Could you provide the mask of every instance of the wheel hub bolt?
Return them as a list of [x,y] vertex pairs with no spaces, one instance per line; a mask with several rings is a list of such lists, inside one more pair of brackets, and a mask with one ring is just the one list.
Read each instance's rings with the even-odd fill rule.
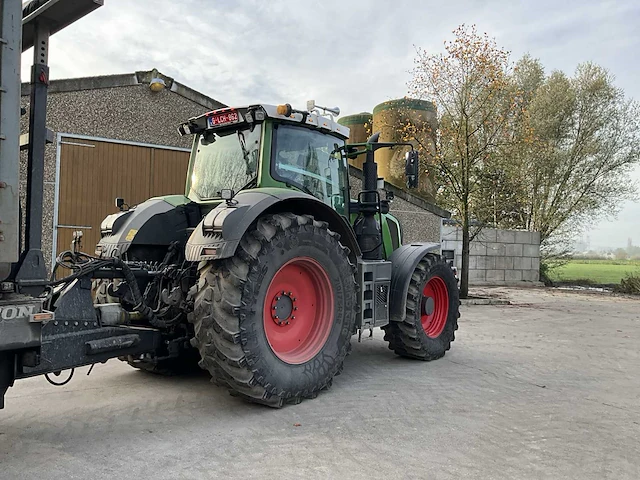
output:
[[272,305],[272,318],[275,323],[280,326],[289,325],[291,320],[295,319],[295,316],[292,316],[293,311],[299,309],[295,304],[295,298],[292,291],[288,292],[283,290],[283,291],[276,293],[273,298]]

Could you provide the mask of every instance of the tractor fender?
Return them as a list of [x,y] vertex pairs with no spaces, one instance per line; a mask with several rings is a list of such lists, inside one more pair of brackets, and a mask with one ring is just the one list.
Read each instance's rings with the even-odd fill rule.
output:
[[406,314],[406,309],[407,295],[412,275],[416,267],[426,254],[440,250],[441,246],[439,243],[412,243],[400,247],[393,252],[389,259],[392,263],[390,302],[390,321],[394,321],[401,322],[405,320]]
[[166,247],[175,241],[181,241],[184,245],[188,237],[188,228],[190,224],[195,225],[200,218],[199,212],[191,211],[198,207],[194,204],[174,205],[160,198],[152,198],[126,211],[106,216],[101,225],[101,238],[95,250],[105,257],[116,256],[121,256],[130,249],[132,245],[141,245],[146,247]]
[[355,235],[351,227],[343,217],[329,206],[312,196],[295,190],[275,189],[255,189],[240,192],[230,201],[221,203],[206,215],[192,233],[187,242],[185,257],[190,261],[219,260],[233,256],[244,234],[262,215],[283,212],[291,212],[299,215],[310,214],[317,220],[329,223],[329,229],[340,235],[342,244],[350,249],[350,255],[353,260],[361,254]]

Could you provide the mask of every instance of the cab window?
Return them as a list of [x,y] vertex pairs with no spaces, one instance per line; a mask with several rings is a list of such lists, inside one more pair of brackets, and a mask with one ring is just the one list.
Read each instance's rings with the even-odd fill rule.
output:
[[287,125],[277,125],[274,135],[273,175],[275,179],[296,187],[322,201],[333,208],[341,214],[345,213],[345,197],[347,168],[345,161],[335,147],[345,145],[343,140],[328,134],[306,128]]

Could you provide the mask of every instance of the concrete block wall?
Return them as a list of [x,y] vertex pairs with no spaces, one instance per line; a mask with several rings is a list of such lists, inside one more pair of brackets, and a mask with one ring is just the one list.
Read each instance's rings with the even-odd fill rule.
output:
[[[495,229],[484,229],[471,243],[470,247],[469,268],[469,286],[498,285],[539,284],[540,247],[540,237],[539,232],[500,230]],[[462,229],[454,225],[442,225],[441,230],[442,250],[453,250],[455,254],[455,264],[459,270],[462,266]]]

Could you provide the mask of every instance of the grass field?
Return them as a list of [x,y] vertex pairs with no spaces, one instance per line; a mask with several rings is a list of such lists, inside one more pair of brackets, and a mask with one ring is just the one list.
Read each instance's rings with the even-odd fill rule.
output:
[[628,274],[640,275],[640,260],[573,260],[563,266],[550,271],[550,276],[553,281],[565,281],[588,280],[592,283],[597,284],[617,284]]

